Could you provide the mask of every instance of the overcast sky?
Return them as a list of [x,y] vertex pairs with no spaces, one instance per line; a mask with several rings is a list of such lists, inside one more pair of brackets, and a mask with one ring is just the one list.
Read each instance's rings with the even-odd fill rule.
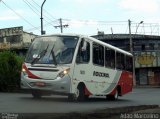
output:
[[[154,33],[158,35],[159,34],[160,12],[159,14],[160,8],[160,0],[46,0],[46,1],[43,7],[44,8],[43,12],[44,28],[47,34],[59,33],[61,29],[53,27],[59,25],[59,18],[61,18],[64,25],[68,23],[69,27],[62,30],[66,33],[78,33],[82,34],[93,35],[97,34],[97,31],[104,31],[104,33],[128,33],[128,19],[132,20],[132,30],[133,34],[135,32],[139,22],[144,20],[144,24],[140,24],[138,28],[138,32],[147,34],[147,32]],[[40,16],[41,5],[44,0],[0,0],[0,28],[6,28],[19,26],[23,26],[23,29],[28,32],[32,32],[36,34],[40,34],[40,24],[41,24],[40,20],[41,14]]]

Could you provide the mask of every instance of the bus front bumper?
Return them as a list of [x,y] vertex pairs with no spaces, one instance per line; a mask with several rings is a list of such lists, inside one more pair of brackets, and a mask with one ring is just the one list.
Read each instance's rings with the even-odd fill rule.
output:
[[62,77],[64,78],[48,79],[36,79],[28,78],[28,77],[23,75],[22,73],[21,76],[21,89],[37,90],[48,91],[60,93],[66,93],[66,94],[70,93],[70,84],[71,80],[68,76]]

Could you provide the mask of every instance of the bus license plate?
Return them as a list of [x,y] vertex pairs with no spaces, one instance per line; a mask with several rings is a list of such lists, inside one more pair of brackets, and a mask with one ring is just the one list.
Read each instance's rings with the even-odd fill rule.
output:
[[42,82],[35,82],[35,85],[41,87],[42,87],[46,86],[46,83]]

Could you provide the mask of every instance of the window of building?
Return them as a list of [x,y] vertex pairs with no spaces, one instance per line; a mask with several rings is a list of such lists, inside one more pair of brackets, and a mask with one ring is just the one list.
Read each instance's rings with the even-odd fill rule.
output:
[[90,43],[83,39],[82,39],[81,43],[80,43],[78,52],[76,60],[77,63],[88,63],[90,60]]
[[4,42],[3,38],[0,38],[0,43],[3,43]]
[[146,48],[145,44],[142,44],[141,49],[142,51],[146,50]]
[[6,41],[12,43],[17,43],[21,42],[21,38],[20,35],[16,35],[14,36],[10,36],[6,37]]
[[149,50],[154,50],[154,43],[150,43],[149,46]]
[[94,64],[104,66],[104,47],[103,46],[96,43],[93,43],[93,62]]
[[108,68],[115,68],[115,50],[109,49],[110,48],[105,48],[105,66]]
[[[130,44],[127,43],[125,46],[125,49],[123,50],[130,51]],[[134,50],[134,47],[133,48]]]
[[160,50],[160,43],[158,43],[158,50]]

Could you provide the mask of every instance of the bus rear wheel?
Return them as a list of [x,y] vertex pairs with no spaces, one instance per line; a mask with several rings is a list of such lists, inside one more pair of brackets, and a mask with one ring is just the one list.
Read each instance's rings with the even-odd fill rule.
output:
[[108,95],[107,94],[106,99],[111,100],[117,100],[119,95],[119,93],[117,89],[116,90],[114,95]]

